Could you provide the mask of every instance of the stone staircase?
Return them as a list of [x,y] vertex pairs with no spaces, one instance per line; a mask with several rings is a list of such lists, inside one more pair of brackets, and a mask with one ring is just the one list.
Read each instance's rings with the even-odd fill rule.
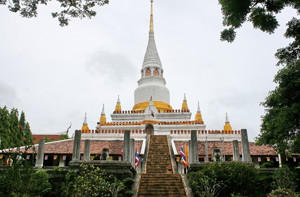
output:
[[180,174],[173,174],[171,161],[168,144],[167,136],[157,135],[150,136],[149,152],[148,150],[146,169],[146,174],[141,174],[140,184],[139,186],[138,197],[157,197],[166,196],[179,197],[186,196],[182,180]]

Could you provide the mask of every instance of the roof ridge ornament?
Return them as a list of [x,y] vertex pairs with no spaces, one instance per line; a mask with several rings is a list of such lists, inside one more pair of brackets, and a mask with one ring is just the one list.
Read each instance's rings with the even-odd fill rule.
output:
[[105,114],[104,105],[103,103],[102,110],[101,114]]
[[153,22],[153,0],[151,0],[151,8],[150,21],[150,31],[154,32],[152,31],[154,31]]
[[87,113],[85,113],[84,122],[82,123],[87,125]]
[[225,123],[231,123],[229,121],[227,112],[226,111]]

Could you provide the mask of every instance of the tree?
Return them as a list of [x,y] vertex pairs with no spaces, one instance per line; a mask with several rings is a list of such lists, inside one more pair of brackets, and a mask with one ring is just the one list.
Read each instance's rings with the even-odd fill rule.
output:
[[281,154],[284,154],[286,149],[291,149],[291,151],[298,152],[300,151],[300,135],[299,131],[300,125],[300,62],[300,20],[295,18],[294,18],[288,23],[288,27],[285,36],[294,39],[294,41],[284,48],[279,49],[275,56],[279,59],[278,64],[284,66],[277,74],[275,77],[274,82],[278,84],[275,90],[271,91],[266,99],[262,104],[266,109],[266,114],[263,116],[261,129],[261,133],[257,141],[262,144],[270,144],[275,146]]
[[[276,18],[276,14],[277,14],[286,7],[291,7],[295,9],[300,13],[300,4],[299,0],[219,0],[223,16],[223,25],[230,28],[221,31],[221,40],[230,42],[234,41],[236,34],[235,29],[240,28],[245,21],[249,21],[252,22],[254,28],[257,28],[261,30],[270,34],[279,26],[279,24]],[[287,26],[292,25],[291,23]]]
[[6,137],[9,136],[10,136],[9,124],[10,124],[9,117],[9,112],[6,107],[2,108],[0,106],[0,134],[1,144],[0,148],[9,147],[10,143],[10,138]]
[[266,114],[263,116],[261,128],[261,133],[258,138],[258,142],[261,144],[269,144],[275,146],[280,153],[284,154],[286,149],[290,149],[293,151],[300,151],[300,146],[299,142],[300,136],[299,130],[300,126],[300,93],[299,89],[300,85],[300,61],[296,61],[298,62],[294,64],[281,69],[276,75],[274,80],[278,85],[275,90],[271,91],[269,95],[266,99],[262,104],[266,109]]
[[22,112],[20,117],[19,119],[19,114],[17,109],[13,108],[10,112],[8,111],[7,107],[1,108],[0,106],[0,132],[1,146],[0,148],[6,148],[19,147],[25,145],[31,145],[32,143],[32,134],[31,132],[29,123],[27,122],[26,121],[24,112]]
[[[52,15],[54,18],[58,18],[60,25],[63,26],[68,25],[71,17],[82,18],[90,18],[96,15],[96,12],[92,9],[96,6],[102,6],[109,3],[109,0],[67,0],[61,1],[63,0],[57,0],[62,10],[58,12],[53,12]],[[0,5],[8,5],[8,9],[12,12],[18,13],[22,16],[28,18],[36,17],[38,14],[37,10],[39,5],[47,5],[51,0],[0,0]]]
[[[275,76],[274,81],[277,85],[276,90],[271,91],[268,96],[262,104],[265,108],[265,114],[262,118],[261,132],[257,139],[258,144],[268,144],[273,146],[284,156],[285,150],[289,149],[292,151],[300,151],[300,136],[299,132],[300,126],[300,55],[300,19],[293,17],[287,24],[287,29],[284,37],[294,39],[288,46],[277,50],[275,55],[278,59],[277,65],[282,67]],[[224,30],[221,34],[221,40],[230,42],[234,41],[236,34],[235,29],[239,28],[246,20],[251,21],[254,27],[271,34],[279,25],[276,16],[280,11],[286,7],[291,7],[295,9],[300,13],[300,0],[218,0],[222,7],[223,19],[223,25],[230,28]]]

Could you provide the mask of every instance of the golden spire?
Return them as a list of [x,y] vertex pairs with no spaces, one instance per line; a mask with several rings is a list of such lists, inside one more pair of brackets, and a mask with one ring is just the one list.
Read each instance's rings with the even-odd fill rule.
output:
[[232,131],[232,128],[229,121],[228,116],[226,111],[225,123],[224,127],[224,131]]
[[198,107],[197,112],[195,116],[195,120],[201,122],[203,122],[201,111],[200,110],[200,106],[198,101]]
[[103,123],[107,122],[106,121],[106,118],[104,110],[104,103],[103,105],[100,119],[100,124]]
[[81,129],[81,133],[89,133],[90,132],[87,122],[87,115],[85,112],[85,116],[83,124]]
[[153,0],[151,0],[151,9],[150,22],[150,31],[154,31],[153,22]]
[[184,97],[182,105],[181,111],[188,111],[188,109],[189,111],[187,102],[186,98],[186,94],[184,94]]
[[119,96],[118,94],[118,98],[115,109],[115,112],[121,112],[121,106]]

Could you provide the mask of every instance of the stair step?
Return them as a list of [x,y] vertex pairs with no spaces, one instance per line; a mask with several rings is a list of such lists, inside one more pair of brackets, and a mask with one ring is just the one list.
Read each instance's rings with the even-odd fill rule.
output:
[[161,136],[150,135],[150,142],[146,160],[146,174],[141,174],[141,176],[139,188],[138,197],[162,197],[166,196],[175,197],[179,197],[186,196],[182,180],[180,174],[173,174],[171,159],[169,151],[167,136]]
[[177,195],[181,196],[185,196],[186,195],[184,190],[183,189],[181,190],[170,190],[172,191],[164,190],[159,191],[155,190],[155,191],[148,190],[142,191],[144,190],[139,191],[139,196],[142,195],[153,195],[157,197],[166,196],[176,196],[174,195],[179,196]]
[[150,182],[141,182],[140,188],[144,188],[149,189],[149,186],[156,188],[163,188],[178,189],[183,189],[179,186],[182,186],[182,182],[178,182],[180,181],[176,182],[172,182],[172,184],[168,182],[164,183]]

